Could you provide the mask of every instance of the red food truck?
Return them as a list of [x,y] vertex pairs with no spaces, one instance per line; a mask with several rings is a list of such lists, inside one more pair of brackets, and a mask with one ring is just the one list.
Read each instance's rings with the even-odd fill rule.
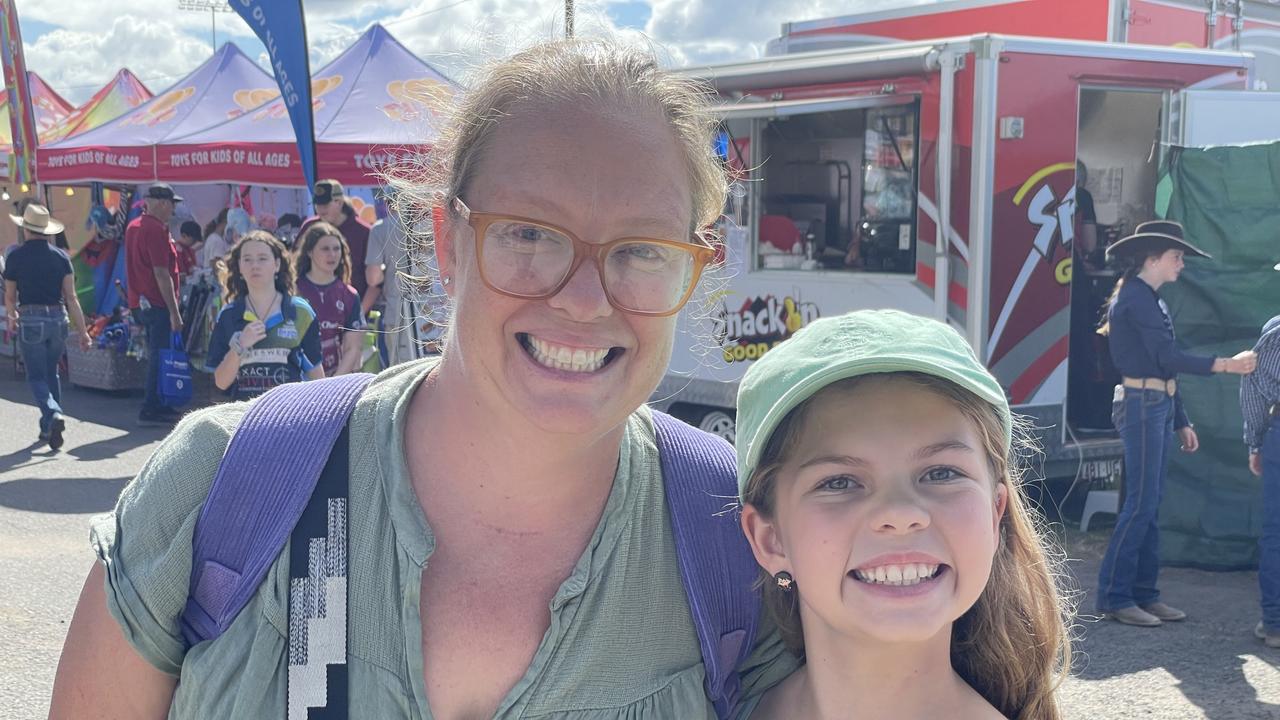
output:
[[[724,218],[728,277],[703,304],[686,312],[670,372],[654,396],[654,404],[731,439],[737,382],[751,362],[815,318],[862,308],[896,308],[949,321],[962,332],[999,379],[1017,411],[1034,419],[1045,452],[1040,477],[1074,486],[1113,480],[1121,472],[1121,447],[1108,418],[1114,371],[1093,328],[1114,278],[1100,258],[1104,245],[1157,215],[1160,162],[1170,145],[1184,144],[1191,125],[1224,143],[1279,132],[1271,94],[1258,92],[1253,53],[1108,42],[1118,21],[1116,1],[966,0],[930,6],[935,12],[888,13],[788,24],[773,48],[786,54],[684,71],[709,81],[719,94],[722,131],[718,149],[737,175]],[[896,34],[935,34],[976,27],[1006,28],[1025,11],[1051,31],[1095,40],[986,33],[941,39],[885,41]],[[1080,209],[1085,193],[1092,199],[1097,250],[1073,252],[1084,230]],[[861,46],[803,51],[823,35],[841,35]],[[1257,96],[1269,121],[1249,126],[1239,115]],[[1149,7],[1178,3],[1129,2],[1129,18]],[[1248,126],[1232,138],[1231,123]]]

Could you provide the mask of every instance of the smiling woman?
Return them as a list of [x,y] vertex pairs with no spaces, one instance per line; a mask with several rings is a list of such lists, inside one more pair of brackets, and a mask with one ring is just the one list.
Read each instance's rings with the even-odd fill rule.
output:
[[[675,532],[666,493],[697,467],[664,476],[664,464],[679,462],[657,445],[656,417],[644,405],[669,363],[676,320],[713,253],[700,231],[720,213],[726,188],[701,87],[662,71],[649,53],[596,40],[543,43],[491,67],[460,105],[454,124],[419,171],[394,177],[405,227],[432,227],[430,248],[454,313],[440,358],[396,366],[369,384],[349,420],[346,470],[349,483],[349,641],[345,667],[351,708],[375,718],[552,717],[598,720],[737,717],[738,701],[758,695],[795,667],[768,622],[721,667],[727,655],[704,656],[682,578],[678,541],[702,548],[728,533],[727,553],[750,567],[749,549],[729,520],[706,514]],[[180,425],[93,533],[101,563],[89,576],[58,671],[52,717],[282,718],[292,698],[301,638],[290,631],[289,551],[281,554],[241,614],[219,638],[187,647],[180,628],[192,561],[191,533],[244,404],[195,413]],[[254,247],[241,266],[250,294],[274,265]],[[732,494],[732,476],[721,471],[715,495]],[[728,596],[752,598],[746,580]]]

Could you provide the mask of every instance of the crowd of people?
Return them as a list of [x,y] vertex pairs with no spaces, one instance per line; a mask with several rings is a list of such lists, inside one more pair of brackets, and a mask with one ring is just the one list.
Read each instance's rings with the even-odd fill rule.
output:
[[[341,184],[325,180],[312,189],[317,216],[301,223],[293,246],[226,213],[205,228],[183,226],[179,242],[166,229],[179,198],[167,184],[150,186],[145,214],[128,226],[129,298],[157,352],[182,325],[176,290],[182,263],[217,264],[226,298],[212,330],[207,359],[218,387],[243,400],[284,384],[353,372],[369,310],[403,294],[390,288],[414,207],[430,207],[432,271],[452,306],[439,356],[393,366],[364,387],[323,470],[310,446],[278,449],[318,474],[342,477],[343,496],[320,513],[337,544],[271,547],[273,561],[214,639],[191,641],[192,602],[211,614],[231,599],[201,590],[207,578],[242,572],[199,562],[198,535],[211,488],[254,472],[223,465],[228,445],[262,404],[233,403],[202,410],[182,420],[91,533],[96,555],[66,639],[50,717],[306,717],[345,702],[362,717],[785,718],[868,717],[1061,718],[1054,690],[1070,670],[1070,605],[1059,586],[1053,546],[1023,486],[1024,430],[998,381],[951,326],[897,311],[861,311],[813,321],[753,364],[739,386],[736,448],[681,430],[700,455],[678,456],[665,419],[645,406],[670,361],[676,320],[717,251],[707,232],[723,208],[727,187],[702,89],[639,51],[591,40],[545,42],[493,66],[459,105],[453,126],[434,148],[434,177],[391,178],[403,214],[371,230],[345,211]],[[1101,572],[1097,607],[1120,622],[1148,627],[1186,617],[1158,595],[1158,506],[1171,439],[1194,452],[1199,442],[1177,392],[1178,372],[1240,374],[1250,468],[1264,476],[1269,514],[1280,518],[1280,318],[1272,319],[1256,347],[1227,358],[1198,357],[1180,350],[1158,288],[1177,279],[1185,256],[1204,256],[1173,222],[1149,223],[1106,251],[1126,268],[1106,310],[1105,333],[1123,378],[1112,411],[1125,448],[1126,497]],[[30,238],[4,269],[11,326],[20,325],[44,433],[64,432],[51,344],[38,339],[84,329],[64,254],[46,243],[58,223],[32,205],[18,221]],[[759,575],[715,594],[741,622],[711,634],[700,588],[731,577],[690,577],[690,558],[712,546]],[[1264,534],[1260,638],[1280,647],[1280,520]],[[714,495],[737,498],[738,514],[678,517],[678,480],[704,475]],[[141,418],[173,421],[148,389]],[[318,673],[307,658],[323,653],[331,665]]]

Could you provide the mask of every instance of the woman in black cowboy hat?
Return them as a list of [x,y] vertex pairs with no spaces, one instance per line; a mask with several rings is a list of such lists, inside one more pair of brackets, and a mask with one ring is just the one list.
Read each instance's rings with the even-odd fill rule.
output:
[[1184,257],[1211,257],[1184,239],[1182,225],[1172,221],[1153,221],[1139,225],[1135,233],[1111,245],[1106,256],[1124,268],[1106,308],[1106,320],[1099,332],[1108,336],[1111,355],[1123,378],[1113,405],[1113,420],[1124,444],[1126,496],[1100,570],[1096,609],[1107,616],[1126,624],[1149,627],[1186,618],[1185,613],[1160,601],[1156,584],[1159,565],[1157,516],[1170,444],[1175,431],[1185,452],[1195,452],[1199,443],[1177,391],[1176,376],[1179,372],[1206,375],[1217,372],[1249,374],[1256,366],[1256,356],[1248,350],[1226,359],[1188,354],[1178,347],[1167,307],[1156,291],[1164,284],[1176,281],[1184,266]]

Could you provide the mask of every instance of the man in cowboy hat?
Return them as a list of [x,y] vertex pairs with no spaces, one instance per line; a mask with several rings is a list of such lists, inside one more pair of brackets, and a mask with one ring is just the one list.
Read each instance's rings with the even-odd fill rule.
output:
[[[1280,648],[1280,314],[1264,324],[1260,338],[1254,348],[1258,361],[1257,371],[1243,380],[1241,385],[1240,399],[1244,425],[1244,440],[1249,449],[1248,466],[1254,475],[1263,478],[1263,525],[1260,539],[1259,582],[1261,599],[1262,619],[1255,628],[1255,634],[1270,648]],[[1273,269],[1280,271],[1280,262]]]
[[76,293],[72,264],[66,252],[51,245],[50,240],[64,229],[63,224],[52,218],[46,208],[30,202],[20,215],[9,215],[26,239],[8,255],[3,273],[5,305],[9,332],[15,333],[26,369],[27,379],[40,414],[38,437],[56,451],[64,444],[65,418],[63,414],[58,366],[68,335],[68,313],[76,328],[77,339],[85,349],[91,344]]
[[1185,619],[1185,613],[1162,602],[1156,586],[1159,567],[1157,513],[1163,490],[1167,453],[1175,431],[1184,452],[1195,452],[1199,446],[1198,437],[1188,417],[1177,389],[1177,373],[1208,375],[1219,371],[1247,375],[1254,370],[1257,360],[1252,351],[1244,351],[1230,358],[1191,355],[1178,347],[1167,307],[1156,291],[1163,285],[1178,280],[1185,256],[1210,258],[1184,238],[1182,225],[1172,221],[1154,221],[1140,224],[1135,233],[1110,246],[1106,255],[1124,265],[1124,272],[1112,294],[1102,334],[1107,335],[1112,358],[1123,379],[1116,391],[1112,415],[1124,446],[1125,499],[1100,569],[1096,608],[1104,615],[1124,624],[1147,627]]

